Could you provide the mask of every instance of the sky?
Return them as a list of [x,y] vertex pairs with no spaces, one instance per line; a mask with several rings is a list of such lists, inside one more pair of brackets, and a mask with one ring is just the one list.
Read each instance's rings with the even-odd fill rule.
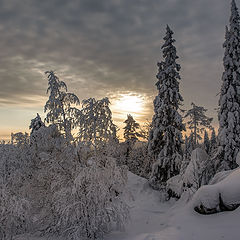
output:
[[[157,62],[162,60],[161,48],[167,23],[174,32],[175,44],[181,67],[180,73],[181,77],[180,88],[184,101],[183,109],[189,109],[191,102],[206,107],[208,111],[208,116],[214,117],[214,127],[218,125],[216,111],[221,83],[221,77],[223,70],[222,61],[224,50],[222,46],[225,34],[225,25],[229,24],[230,8],[230,0],[81,0],[0,0],[0,131],[0,139],[7,139],[11,132],[27,131],[31,120],[38,112],[44,120],[43,106],[48,98],[46,93],[47,85],[47,79],[43,72],[50,70],[54,70],[60,79],[67,84],[69,92],[75,93],[81,100],[92,97],[99,99],[108,96],[112,104],[113,118],[116,124],[122,126],[127,114],[132,114],[137,121],[142,124],[147,120],[151,121],[153,110],[153,100],[157,93],[156,85]],[[240,8],[240,0],[235,1]],[[132,104],[137,107],[128,107]]]

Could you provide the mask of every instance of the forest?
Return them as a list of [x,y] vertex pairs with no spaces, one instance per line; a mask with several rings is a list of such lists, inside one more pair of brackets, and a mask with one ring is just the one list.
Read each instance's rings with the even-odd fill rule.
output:
[[[11,141],[0,141],[0,240],[23,239],[66,239],[73,240],[104,239],[108,236],[110,240],[120,239],[111,234],[128,229],[133,213],[132,198],[140,196],[140,192],[131,194],[129,188],[134,192],[141,186],[141,191],[149,192],[150,202],[152,194],[157,196],[160,207],[169,204],[174,208],[187,208],[199,216],[216,216],[220,212],[235,212],[239,220],[240,191],[238,185],[240,178],[239,168],[240,164],[240,53],[240,19],[236,2],[232,0],[230,21],[225,34],[222,82],[219,96],[218,115],[219,127],[217,132],[212,124],[213,118],[209,117],[206,108],[193,102],[190,109],[185,109],[183,103],[184,97],[180,91],[181,80],[181,67],[179,63],[172,29],[167,25],[161,48],[162,60],[157,63],[156,88],[157,94],[153,102],[153,116],[151,122],[140,125],[130,113],[125,118],[123,132],[123,139],[120,139],[118,126],[114,124],[111,108],[111,100],[107,97],[100,99],[91,98],[80,101],[77,95],[68,91],[67,84],[55,71],[49,70],[45,72],[47,93],[48,99],[43,107],[45,115],[42,119],[38,112],[33,120],[29,119],[29,133],[18,132],[11,134]],[[175,238],[171,238],[171,229],[164,232],[160,232],[150,239],[184,239],[182,233],[176,233]],[[139,236],[133,239],[147,240],[150,235]],[[230,231],[235,236],[237,228]],[[185,212],[175,217],[184,216]]]

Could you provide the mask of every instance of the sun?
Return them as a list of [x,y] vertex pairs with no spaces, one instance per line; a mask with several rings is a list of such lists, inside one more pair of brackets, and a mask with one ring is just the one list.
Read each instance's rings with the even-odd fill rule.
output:
[[114,108],[119,111],[127,113],[138,113],[142,111],[144,107],[144,100],[142,96],[140,95],[122,94],[117,99],[114,104]]

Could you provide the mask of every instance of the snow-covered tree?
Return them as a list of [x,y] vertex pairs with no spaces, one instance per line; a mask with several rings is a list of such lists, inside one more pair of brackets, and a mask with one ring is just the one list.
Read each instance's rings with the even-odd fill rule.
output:
[[215,131],[215,129],[213,128],[211,133],[210,144],[210,148],[211,154],[217,147],[217,139]]
[[127,125],[123,128],[124,130],[124,136],[126,148],[125,159],[126,164],[128,165],[129,159],[129,155],[133,148],[135,143],[141,135],[140,135],[138,131],[140,128],[140,126],[129,113],[127,116],[127,119],[123,122]]
[[140,127],[140,131],[141,137],[142,138],[146,140],[148,140],[150,131],[152,127],[152,123],[147,120],[143,125],[143,126]]
[[52,209],[55,213],[56,224],[52,226],[52,230],[67,239],[78,240],[103,239],[104,234],[108,233],[115,225],[118,230],[122,230],[128,218],[128,208],[122,198],[122,194],[127,180],[126,175],[127,177],[126,169],[122,169],[116,166],[114,159],[106,158],[105,161],[104,166],[98,166],[99,160],[95,162],[92,160],[90,165],[79,169],[79,173],[75,178],[72,185],[63,187],[54,193],[53,200]]
[[118,140],[116,135],[117,131],[117,126],[113,122],[112,117],[112,113],[109,107],[110,103],[109,99],[106,97],[100,100],[95,100],[95,98],[91,98],[82,101],[82,109],[80,115],[79,113],[78,122],[79,129],[78,136],[78,140],[81,141],[93,144],[96,147],[100,145],[105,142],[112,140]]
[[47,93],[49,93],[49,98],[45,105],[44,110],[47,114],[45,120],[48,123],[56,124],[59,130],[64,132],[65,136],[68,141],[72,141],[72,136],[71,131],[74,127],[76,123],[76,118],[79,112],[78,108],[71,106],[80,104],[78,97],[75,94],[67,92],[67,86],[64,82],[59,80],[59,79],[53,71],[46,71],[48,79],[48,86]]
[[30,214],[30,205],[28,200],[24,198],[22,198],[12,191],[5,185],[1,185],[0,183],[0,239],[2,240],[6,240],[13,239],[13,236],[26,232],[28,226],[31,218],[29,212]]
[[200,140],[202,139],[201,134],[204,132],[205,128],[212,129],[211,123],[213,119],[206,116],[205,114],[207,110],[204,107],[198,106],[191,102],[192,108],[188,110],[184,117],[189,119],[187,122],[188,128],[192,131],[193,129],[193,134],[195,147],[197,146],[198,140]]
[[102,239],[104,234],[114,228],[122,229],[128,218],[128,206],[126,205],[122,196],[127,179],[127,169],[124,167],[118,167],[114,159],[85,145],[81,145],[84,149],[74,144],[68,144],[67,139],[61,134],[56,125],[52,124],[47,127],[41,127],[32,133],[34,140],[31,145],[21,146],[9,144],[0,144],[0,239],[9,240],[17,234],[24,233],[33,229],[43,235],[47,235],[51,234],[57,237],[67,239]]
[[124,136],[125,140],[136,140],[141,136],[140,133],[139,134],[137,130],[141,127],[140,126],[129,113],[127,116],[127,119],[123,122],[127,125],[123,128],[124,130]]
[[236,157],[240,147],[240,67],[240,54],[239,56],[240,48],[240,28],[239,19],[240,21],[238,10],[236,4],[234,0],[232,0],[231,11],[230,24],[230,28],[226,27],[225,41],[223,45],[225,52],[223,60],[224,70],[222,77],[222,83],[219,102],[219,110],[218,117],[219,121],[218,142],[219,145],[218,152],[219,159],[220,161],[217,167],[219,170],[223,170],[232,169],[237,167],[236,161]]
[[25,132],[26,133],[19,132],[17,133],[11,133],[11,142],[12,144],[16,144],[18,146],[25,145],[29,143],[29,134]]
[[37,116],[33,119],[31,121],[31,125],[30,123],[29,129],[31,129],[31,134],[35,131],[36,131],[41,127],[45,127],[44,121],[43,123],[41,119],[41,118],[37,112]]
[[180,174],[183,175],[190,161],[192,152],[194,150],[194,146],[193,133],[191,133],[190,136],[185,136],[184,150],[183,159],[182,164],[181,162]]
[[204,140],[203,145],[204,149],[208,155],[210,152],[211,144],[209,138],[208,133],[205,129],[204,134]]
[[180,69],[180,65],[176,63],[177,55],[175,46],[172,44],[176,41],[172,38],[173,32],[167,25],[166,31],[166,35],[164,38],[165,42],[162,47],[164,60],[158,63],[158,68],[159,68],[157,76],[156,76],[158,80],[156,84],[158,90],[158,94],[154,101],[154,115],[152,121],[152,128],[149,135],[148,148],[149,153],[155,161],[152,173],[150,180],[150,184],[154,185],[160,183],[160,184],[166,182],[171,177],[178,174],[182,158],[182,151],[181,147],[182,141],[182,136],[181,131],[185,128],[182,122],[182,118],[179,112],[179,107],[182,103],[183,99],[179,91]]

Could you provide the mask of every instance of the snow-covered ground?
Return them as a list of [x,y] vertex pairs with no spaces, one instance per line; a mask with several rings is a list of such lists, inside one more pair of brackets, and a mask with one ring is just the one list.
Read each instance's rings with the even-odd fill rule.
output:
[[173,201],[163,203],[160,200],[160,196],[158,192],[151,189],[145,180],[130,173],[129,175],[128,188],[132,193],[134,200],[129,199],[128,202],[131,207],[131,214],[132,218],[124,233],[115,232],[108,235],[105,239],[108,240],[204,240],[221,240],[219,239],[234,240],[239,239],[239,230],[240,208],[230,212],[225,212],[209,215],[200,215],[194,211],[192,202],[186,203],[183,199],[177,202]]
[[137,176],[129,172],[128,177],[128,182],[127,189],[125,195],[127,202],[130,207],[130,211],[131,219],[129,223],[126,228],[126,231],[122,233],[120,232],[114,232],[105,237],[106,240],[122,240],[145,239],[144,236],[149,235],[153,233],[163,229],[167,227],[166,222],[166,213],[171,206],[175,203],[175,199],[168,202],[161,202],[161,196],[159,192],[151,189],[148,184],[146,179]]
[[[177,202],[173,200],[166,202],[161,202],[161,196],[158,191],[152,190],[148,185],[146,180],[131,173],[128,173],[128,182],[125,197],[130,207],[131,221],[127,224],[125,232],[112,232],[105,237],[105,240],[204,240],[219,240],[223,239],[230,240],[235,240],[239,239],[239,230],[240,208],[230,212],[225,212],[209,215],[200,215],[193,210],[193,202],[186,203],[183,199]],[[16,238],[19,240],[47,240],[42,238],[37,238],[27,235]]]

